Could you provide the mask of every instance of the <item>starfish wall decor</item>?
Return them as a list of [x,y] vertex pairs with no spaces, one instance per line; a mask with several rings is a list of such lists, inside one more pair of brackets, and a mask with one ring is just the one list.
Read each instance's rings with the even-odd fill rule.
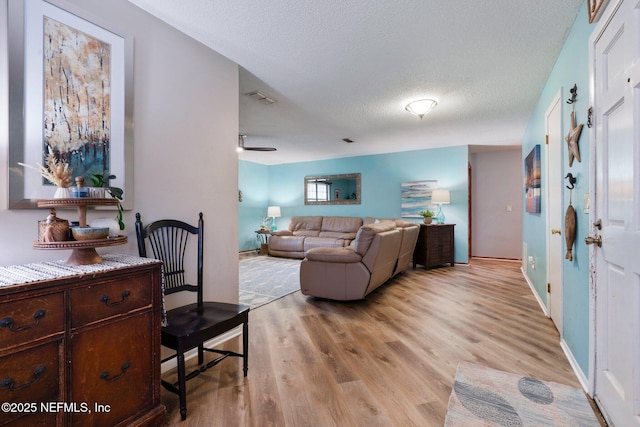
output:
[[581,162],[578,144],[579,139],[583,125],[581,124],[576,126],[575,116],[575,112],[573,110],[571,113],[571,128],[568,134],[565,139],[568,145],[569,161],[569,165],[571,168],[574,158]]

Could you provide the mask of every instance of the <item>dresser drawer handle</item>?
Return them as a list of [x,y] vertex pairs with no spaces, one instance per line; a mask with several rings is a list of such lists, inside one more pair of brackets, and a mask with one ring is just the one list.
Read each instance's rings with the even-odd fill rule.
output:
[[6,317],[0,320],[0,327],[9,328],[10,331],[14,332],[18,332],[29,329],[38,325],[40,319],[46,315],[46,310],[41,309],[34,312],[34,318],[35,322],[33,324],[20,327],[14,327],[14,320],[10,317]]
[[121,300],[119,301],[114,302],[110,302],[110,297],[104,294],[101,298],[101,302],[110,307],[116,306],[121,304],[125,302],[127,298],[132,294],[129,290],[124,290],[121,294]]
[[117,380],[123,377],[130,366],[130,362],[126,361],[121,367],[121,373],[118,375],[114,377],[110,377],[110,373],[108,371],[104,371],[100,374],[100,378],[108,382],[112,382]]
[[7,377],[3,379],[0,383],[0,388],[7,388],[11,391],[19,391],[28,387],[34,384],[38,381],[40,377],[46,370],[45,366],[41,365],[34,369],[33,374],[33,380],[30,382],[17,387],[15,387],[15,382],[12,377]]

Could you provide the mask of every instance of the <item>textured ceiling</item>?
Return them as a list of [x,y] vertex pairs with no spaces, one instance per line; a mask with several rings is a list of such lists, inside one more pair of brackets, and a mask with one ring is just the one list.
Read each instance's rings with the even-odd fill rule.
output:
[[[267,164],[272,164],[459,145],[519,145],[530,115],[576,16],[583,0],[348,0],[272,0],[128,0],[239,64],[240,68],[240,132],[247,134],[246,146],[275,146],[277,152],[243,152],[240,159]],[[435,98],[439,105],[421,120],[403,109],[408,102],[419,98]],[[257,90],[276,100],[275,104],[265,105],[243,94]],[[341,138],[351,138],[355,143],[347,144]]]

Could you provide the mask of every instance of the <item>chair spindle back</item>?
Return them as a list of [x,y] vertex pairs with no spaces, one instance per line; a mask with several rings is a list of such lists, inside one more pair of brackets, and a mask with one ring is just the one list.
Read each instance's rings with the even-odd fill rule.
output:
[[[163,261],[163,267],[165,294],[169,294],[182,291],[198,292],[198,302],[201,306],[202,300],[203,258],[203,214],[199,213],[198,228],[178,220],[159,220],[143,226],[138,212],[136,218],[136,232],[138,239],[138,249],[140,257],[147,257],[147,245],[151,250],[153,258]],[[187,283],[185,264],[185,257],[190,235],[196,235],[198,240],[197,251],[197,283],[194,285]]]

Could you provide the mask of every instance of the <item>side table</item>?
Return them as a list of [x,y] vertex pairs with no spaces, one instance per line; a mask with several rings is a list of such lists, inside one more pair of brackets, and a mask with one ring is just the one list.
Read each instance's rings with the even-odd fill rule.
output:
[[259,255],[268,255],[268,240],[271,235],[271,230],[265,229],[255,230],[257,240],[260,242],[260,246],[257,250]]
[[413,269],[417,264],[424,265],[425,269],[440,265],[447,264],[454,266],[454,228],[455,224],[420,224],[420,230],[413,257]]

